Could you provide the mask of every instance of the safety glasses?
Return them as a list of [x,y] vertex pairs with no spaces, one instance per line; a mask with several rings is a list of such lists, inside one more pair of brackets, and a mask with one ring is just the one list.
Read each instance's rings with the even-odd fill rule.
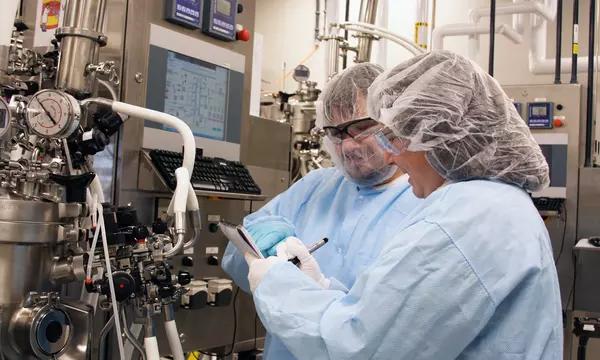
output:
[[323,130],[327,136],[331,139],[331,141],[337,144],[348,138],[351,138],[355,140],[360,140],[374,133],[377,129],[381,128],[381,124],[372,118],[367,117],[354,120],[335,126],[327,126],[323,127]]
[[373,136],[376,141],[383,150],[394,155],[399,155],[406,151],[407,151],[410,142],[408,139],[400,138],[396,137],[393,133],[391,129],[387,127],[383,127],[374,133]]

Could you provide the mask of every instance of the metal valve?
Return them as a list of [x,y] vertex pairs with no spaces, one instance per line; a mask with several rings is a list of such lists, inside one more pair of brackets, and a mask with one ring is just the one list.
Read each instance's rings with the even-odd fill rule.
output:
[[101,62],[97,64],[88,64],[86,68],[86,73],[95,73],[98,75],[102,75],[108,78],[106,79],[115,85],[120,85],[120,77],[116,66],[114,61],[104,61],[106,62]]

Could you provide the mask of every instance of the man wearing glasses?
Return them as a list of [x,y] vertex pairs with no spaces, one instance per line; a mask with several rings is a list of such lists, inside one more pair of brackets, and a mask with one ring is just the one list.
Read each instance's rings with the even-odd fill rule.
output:
[[[328,82],[317,103],[317,125],[325,133],[324,144],[333,159],[335,167],[313,171],[259,210],[244,219],[244,224],[265,256],[276,254],[278,245],[289,237],[296,237],[307,246],[327,237],[329,242],[313,254],[320,268],[324,278],[316,279],[323,287],[345,289],[350,288],[363,270],[370,265],[381,249],[382,240],[394,233],[394,229],[419,201],[413,194],[408,183],[408,178],[396,166],[385,161],[384,153],[372,134],[381,128],[377,122],[367,117],[366,101],[368,88],[383,69],[376,65],[363,63],[348,68]],[[226,250],[222,267],[244,291],[249,291],[247,262],[231,243]],[[269,333],[265,347],[265,360],[295,359],[279,339]],[[311,267],[302,265],[301,270],[311,277]]]

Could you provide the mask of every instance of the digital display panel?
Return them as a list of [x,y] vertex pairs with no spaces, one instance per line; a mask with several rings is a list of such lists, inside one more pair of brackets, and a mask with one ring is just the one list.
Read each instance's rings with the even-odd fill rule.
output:
[[225,0],[217,0],[216,9],[216,11],[224,15],[229,16],[230,16],[231,10],[231,4],[229,1]]
[[220,140],[224,140],[227,115],[228,80],[229,82],[228,70],[219,66],[207,64],[190,57],[169,51],[167,57],[167,67],[165,87],[164,111],[185,121],[190,127],[195,135]]
[[532,115],[538,117],[546,117],[547,115],[547,110],[546,106],[534,106],[530,109],[532,110]]
[[552,112],[553,104],[548,102],[541,102],[537,103],[528,103],[528,126],[532,128],[551,129],[553,126],[552,119]]

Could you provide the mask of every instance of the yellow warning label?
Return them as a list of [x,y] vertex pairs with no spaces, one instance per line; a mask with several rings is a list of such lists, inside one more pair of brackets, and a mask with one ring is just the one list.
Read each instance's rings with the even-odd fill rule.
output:
[[418,46],[422,48],[427,49],[427,45],[424,41],[427,37],[428,27],[428,23],[426,22],[415,22],[414,29],[414,43]]
[[572,49],[573,54],[574,54],[578,55],[579,53],[579,45],[578,43],[574,43]]

